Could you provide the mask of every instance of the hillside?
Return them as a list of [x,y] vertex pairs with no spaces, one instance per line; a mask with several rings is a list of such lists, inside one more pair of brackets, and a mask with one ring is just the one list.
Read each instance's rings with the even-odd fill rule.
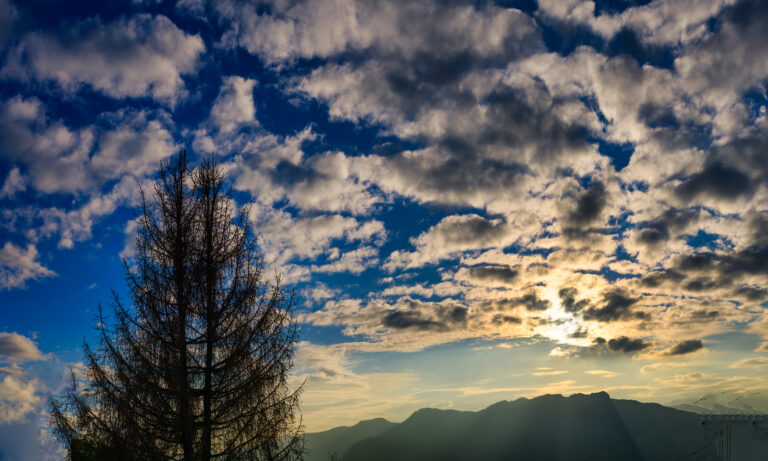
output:
[[307,448],[313,451],[307,460],[328,460],[328,453],[336,453],[341,461],[440,460],[673,460],[681,459],[719,460],[713,442],[702,426],[698,415],[658,405],[627,400],[614,400],[603,392],[589,395],[578,394],[567,397],[559,395],[546,395],[532,399],[523,398],[513,401],[502,401],[477,412],[429,409],[418,410],[402,423],[396,424],[380,420],[367,421],[348,428],[337,428],[326,432],[307,435]]
[[305,434],[305,448],[307,451],[304,457],[304,461],[327,461],[333,453],[340,455],[354,444],[362,440],[378,436],[397,424],[388,421],[382,418],[362,421],[351,427],[347,426],[339,427],[323,432]]

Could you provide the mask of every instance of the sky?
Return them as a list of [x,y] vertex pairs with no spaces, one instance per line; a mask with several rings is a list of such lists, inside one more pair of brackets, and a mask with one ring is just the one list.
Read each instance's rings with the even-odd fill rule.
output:
[[304,383],[302,410],[306,430],[315,431],[379,416],[398,422],[420,407],[479,409],[496,401],[544,394],[607,391],[615,398],[768,411],[768,2],[734,0],[614,1],[538,0],[507,1],[237,0],[0,1],[0,460],[61,456],[44,426],[47,397],[64,388],[67,368],[82,366],[82,343],[94,339],[97,305],[109,306],[112,290],[125,297],[122,258],[131,256],[139,189],[151,187],[158,162],[185,148],[193,162],[213,156],[224,171],[238,206],[248,205],[266,267],[281,274],[297,296],[296,314],[302,330],[291,383]]

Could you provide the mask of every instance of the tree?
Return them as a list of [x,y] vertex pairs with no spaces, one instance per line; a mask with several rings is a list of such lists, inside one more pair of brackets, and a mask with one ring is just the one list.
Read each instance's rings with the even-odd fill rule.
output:
[[186,460],[237,459],[269,460],[300,459],[303,448],[297,411],[300,388],[292,391],[287,384],[297,333],[292,296],[284,289],[279,276],[266,279],[246,207],[236,214],[230,191],[225,191],[223,173],[211,160],[190,171],[184,151],[161,166],[151,201],[143,194],[134,259],[123,261],[132,305],[127,307],[113,291],[114,322],[110,330],[100,307],[97,347],[84,343],[85,363],[83,392],[77,392],[78,380],[74,373],[72,391],[51,400],[51,426],[75,458],[75,450],[118,453],[124,459],[182,459]]

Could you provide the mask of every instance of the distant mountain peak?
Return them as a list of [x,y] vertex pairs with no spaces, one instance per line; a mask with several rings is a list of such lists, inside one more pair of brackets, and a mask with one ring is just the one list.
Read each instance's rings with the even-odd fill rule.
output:
[[[311,452],[305,459],[309,461],[327,461],[329,454],[335,453],[341,461],[415,461],[508,460],[570,460],[574,459],[627,460],[674,460],[694,453],[702,460],[717,460],[712,438],[695,414],[654,404],[612,399],[606,391],[587,394],[574,394],[567,396],[556,394],[498,402],[478,412],[421,408],[400,423],[392,423],[381,418],[361,422],[352,427],[340,428],[316,434],[307,434],[307,445]],[[669,443],[669,435],[674,433],[674,443]]]

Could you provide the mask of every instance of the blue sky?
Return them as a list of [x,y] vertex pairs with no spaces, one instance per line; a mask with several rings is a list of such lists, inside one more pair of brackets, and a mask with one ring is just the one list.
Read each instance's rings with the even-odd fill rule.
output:
[[298,295],[297,313],[302,326],[293,381],[306,380],[303,408],[307,430],[319,430],[380,415],[398,421],[419,407],[475,409],[499,400],[542,394],[608,390],[613,396],[666,403],[693,402],[752,410],[768,409],[768,231],[767,4],[757,1],[713,0],[584,2],[572,0],[474,2],[329,0],[244,2],[229,0],[74,2],[0,0],[0,459],[20,459],[32,450],[58,457],[42,426],[47,395],[62,388],[66,367],[80,367],[82,341],[93,338],[96,306],[125,291],[121,259],[131,255],[138,190],[151,185],[158,162],[185,147],[195,160],[212,155],[223,168],[239,205],[248,205],[267,267],[279,271]]

